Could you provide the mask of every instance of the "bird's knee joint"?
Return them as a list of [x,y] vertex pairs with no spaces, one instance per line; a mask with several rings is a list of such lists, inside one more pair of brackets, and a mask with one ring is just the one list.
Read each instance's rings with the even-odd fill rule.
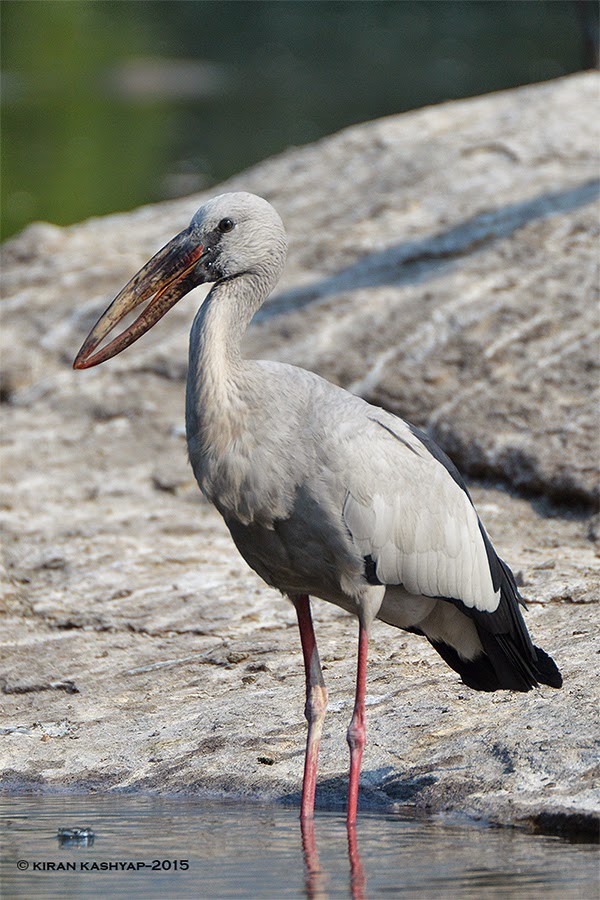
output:
[[352,721],[347,732],[347,740],[350,750],[363,750],[366,744],[366,730],[363,723]]
[[307,697],[305,708],[305,716],[309,724],[323,719],[325,715],[327,704],[327,689],[323,686],[313,686]]

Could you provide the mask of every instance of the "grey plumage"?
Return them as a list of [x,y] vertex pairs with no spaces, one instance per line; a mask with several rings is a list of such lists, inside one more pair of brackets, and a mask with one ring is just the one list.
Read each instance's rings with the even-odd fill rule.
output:
[[[278,215],[264,202],[244,193],[216,198],[193,218],[201,229],[210,231],[224,214],[236,222],[236,229],[222,239],[216,265],[221,265],[226,279],[216,283],[197,316],[191,332],[187,408],[187,426],[190,460],[200,488],[222,513],[240,553],[265,581],[287,594],[311,594],[368,618],[374,614],[387,623],[422,633],[438,648],[449,647],[457,654],[445,660],[460,670],[460,663],[488,658],[501,687],[515,661],[490,658],[480,636],[489,644],[491,632],[479,622],[498,623],[517,657],[525,656],[527,673],[518,684],[525,690],[549,675],[539,668],[520,613],[516,588],[493,583],[492,566],[495,557],[458,472],[431,440],[403,421],[305,370],[279,363],[242,359],[239,343],[245,327],[277,281],[285,261],[285,236]],[[366,578],[365,558],[372,560],[377,584]],[[507,605],[512,615],[497,613]]]
[[[368,633],[374,618],[425,637],[470,688],[488,691],[503,688],[526,691],[541,682],[559,688],[562,676],[549,656],[532,644],[520,610],[522,603],[511,569],[496,555],[457,469],[429,437],[409,424],[305,370],[280,363],[244,359],[239,346],[246,327],[278,281],[285,262],[287,238],[279,216],[265,200],[244,192],[217,196],[198,211],[189,226],[154,256],[121,292],[90,333],[75,361],[76,369],[96,365],[130,345],[197,283],[214,282],[191,329],[186,402],[186,423],[190,463],[202,492],[219,509],[243,558],[268,583],[289,596],[297,608],[307,681],[307,716],[309,723],[301,812],[303,820],[312,818],[319,743],[327,699],[310,614],[309,595],[321,598],[356,614],[360,622],[356,702],[348,737],[351,753],[348,824],[355,822],[361,757],[365,741],[364,707]],[[130,310],[152,297],[134,324],[102,348],[100,342]]]

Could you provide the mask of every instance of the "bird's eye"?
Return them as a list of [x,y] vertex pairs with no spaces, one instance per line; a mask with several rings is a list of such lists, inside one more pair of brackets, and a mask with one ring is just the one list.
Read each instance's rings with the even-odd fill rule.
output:
[[234,221],[230,218],[224,218],[219,222],[218,226],[218,230],[223,233],[231,232],[235,226]]

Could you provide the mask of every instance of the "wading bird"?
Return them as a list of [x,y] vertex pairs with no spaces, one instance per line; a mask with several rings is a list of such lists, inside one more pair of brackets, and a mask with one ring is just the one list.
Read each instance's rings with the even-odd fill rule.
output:
[[[186,400],[186,427],[190,461],[200,489],[221,513],[243,558],[268,583],[288,596],[296,608],[306,673],[307,742],[301,808],[303,821],[313,817],[318,755],[327,699],[311,617],[310,595],[330,601],[359,617],[358,663],[355,704],[348,732],[350,771],[347,817],[349,825],[355,823],[361,759],[365,742],[365,691],[368,636],[374,618],[426,638],[471,689],[486,691],[506,689],[524,692],[541,683],[560,688],[563,679],[550,656],[532,644],[519,608],[521,600],[512,572],[494,551],[456,467],[425,433],[308,371],[290,365],[242,358],[240,345],[245,329],[280,277],[286,258],[286,234],[278,214],[266,200],[246,192],[216,196],[197,211],[188,227],[168,243],[132,278],[95,325],[73,364],[77,370],[95,366],[125,349],[157,322],[184,295],[203,282],[214,284],[197,314],[191,328]],[[102,342],[128,312],[146,300],[150,301],[132,325],[102,347]]]

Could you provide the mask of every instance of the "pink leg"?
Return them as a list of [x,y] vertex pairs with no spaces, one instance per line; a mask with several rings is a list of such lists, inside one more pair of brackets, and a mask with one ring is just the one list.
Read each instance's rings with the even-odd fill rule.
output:
[[365,710],[366,673],[368,647],[368,631],[360,622],[359,629],[359,639],[356,692],[355,705],[353,714],[347,734],[347,739],[350,750],[350,771],[347,816],[347,825],[354,825],[356,821],[360,769],[363,751],[366,743]]
[[297,613],[306,675],[306,700],[305,713],[308,723],[308,728],[300,816],[301,820],[312,819],[314,815],[314,807],[319,748],[327,703],[327,692],[322,673],[312,620],[309,597],[305,594],[292,598]]

